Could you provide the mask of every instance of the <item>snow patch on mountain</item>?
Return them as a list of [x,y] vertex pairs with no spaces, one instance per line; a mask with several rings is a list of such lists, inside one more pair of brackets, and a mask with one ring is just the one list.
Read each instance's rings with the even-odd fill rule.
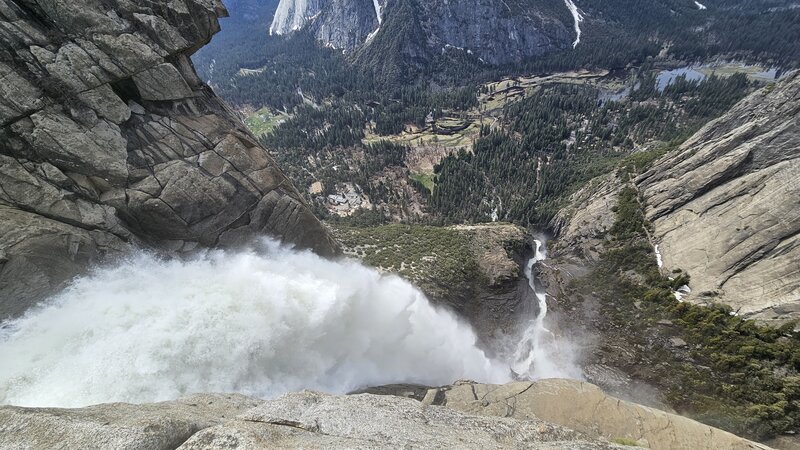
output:
[[573,17],[574,21],[574,29],[576,33],[576,38],[573,43],[573,48],[576,48],[580,42],[581,34],[580,24],[584,19],[573,0],[565,0],[565,3]]

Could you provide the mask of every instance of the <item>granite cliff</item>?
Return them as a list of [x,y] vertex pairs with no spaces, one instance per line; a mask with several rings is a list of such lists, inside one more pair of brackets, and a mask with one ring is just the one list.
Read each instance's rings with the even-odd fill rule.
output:
[[[800,289],[798,274],[798,174],[800,79],[797,75],[758,90],[678,146],[652,147],[626,160],[615,172],[599,177],[571,197],[570,203],[551,224],[558,238],[551,244],[547,270],[540,274],[548,285],[553,315],[561,318],[561,328],[587,336],[582,368],[588,380],[616,395],[657,406],[665,404],[710,424],[765,439],[790,429],[751,414],[759,404],[772,403],[768,396],[792,382],[796,367],[768,350],[792,351]],[[742,383],[738,374],[760,372],[765,377]],[[768,349],[763,357],[747,351]],[[781,420],[791,414],[777,407]]]
[[[573,41],[572,18],[564,1],[549,0],[532,5],[523,2],[498,0],[414,1],[368,0],[281,0],[270,29],[272,34],[286,34],[306,28],[322,43],[349,52],[377,47],[380,54],[389,49],[400,52],[405,57],[431,59],[446,51],[462,51],[493,64],[509,63],[531,56],[538,56],[557,49],[568,48]],[[402,36],[399,48],[392,48],[395,40]]]
[[[690,292],[683,300],[705,304],[716,302],[728,304],[740,315],[767,321],[784,322],[798,317],[800,310],[800,273],[797,262],[800,258],[800,182],[800,77],[796,74],[781,82],[759,90],[736,105],[725,115],[709,123],[681,145],[668,153],[630,183],[639,193],[645,208],[645,218],[652,224],[651,243],[658,246],[664,275],[680,268],[691,276]],[[563,210],[553,222],[562,255],[578,255],[585,261],[597,260],[596,249],[612,229],[617,198],[625,183],[611,174],[597,179],[572,197],[572,204]]]
[[722,117],[708,124],[679,148],[662,159],[634,181],[646,200],[646,217],[654,226],[653,242],[659,245],[665,271],[681,268],[690,274],[692,293],[685,299],[697,302],[723,302],[741,315],[768,321],[786,321],[800,316],[800,177],[800,76],[794,75],[791,79],[759,91],[742,101]]
[[197,77],[189,57],[219,30],[217,18],[226,11],[217,0],[120,1],[1,0],[0,5],[0,229],[0,318],[16,316],[90,265],[139,246],[176,253],[187,252],[201,246],[235,246],[264,233],[325,255],[338,254],[338,247],[267,152],[242,125],[236,115]]
[[382,10],[387,0],[282,0],[279,5],[270,28],[270,33],[279,35],[286,34],[308,27],[318,40],[331,47],[351,51],[365,42],[370,34],[377,30],[382,21]]

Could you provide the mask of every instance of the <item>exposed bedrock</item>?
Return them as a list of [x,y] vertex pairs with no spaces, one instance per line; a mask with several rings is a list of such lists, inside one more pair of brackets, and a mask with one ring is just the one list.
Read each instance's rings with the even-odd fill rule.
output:
[[654,239],[659,246],[666,270],[683,269],[692,276],[690,301],[718,301],[728,304],[741,314],[765,320],[782,320],[798,317],[800,310],[800,78],[796,75],[789,80],[761,90],[744,99],[722,117],[708,124],[674,152],[659,161],[635,181],[647,200],[646,216],[654,225]]
[[338,247],[267,152],[242,125],[236,115],[197,77],[189,57],[219,30],[217,16],[226,12],[219,0],[172,0],[165,2],[114,0],[0,0],[0,209],[0,319],[16,315],[90,265],[136,246],[183,253],[204,246],[230,246],[242,244],[259,235],[270,235],[327,256],[339,253]]
[[99,405],[76,409],[0,407],[0,448],[42,448],[83,449],[104,448],[127,449],[273,449],[277,448],[336,449],[418,448],[521,449],[598,449],[627,448],[613,441],[655,449],[769,449],[762,445],[686,418],[610,397],[591,384],[570,380],[553,379],[536,382],[518,382],[501,385],[478,384],[466,381],[432,390],[421,386],[388,386],[370,389],[374,394],[337,396],[307,391],[290,393],[269,402],[239,395],[198,394],[167,402],[137,405],[120,403]]

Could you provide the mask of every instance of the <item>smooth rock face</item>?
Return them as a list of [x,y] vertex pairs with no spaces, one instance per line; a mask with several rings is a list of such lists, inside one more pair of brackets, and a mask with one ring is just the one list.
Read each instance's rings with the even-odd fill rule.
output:
[[483,449],[592,449],[633,448],[612,444],[609,440],[637,441],[639,445],[654,449],[769,449],[764,446],[682,417],[607,396],[595,386],[580,381],[555,379],[532,382],[517,382],[504,385],[487,385],[464,381],[440,388],[395,385],[369,389],[373,394],[337,396],[308,391],[289,393],[275,400],[265,401],[234,394],[197,394],[169,402],[137,405],[118,403],[75,409],[0,407],[0,449],[58,448],[65,449],[183,449],[187,450],[240,449],[348,449],[405,448],[435,449],[454,448]]
[[367,40],[368,35],[378,28],[383,18],[378,16],[387,0],[281,0],[270,28],[270,34],[284,35],[308,27],[318,40],[331,47],[348,51],[352,51]]
[[766,320],[786,320],[800,315],[800,78],[796,75],[774,87],[762,89],[742,101],[724,116],[710,123],[677,150],[656,163],[654,167],[636,180],[647,201],[647,217],[655,226],[654,238],[659,245],[666,270],[680,268],[690,273],[692,293],[685,300],[701,302],[717,301],[731,305],[740,314]]
[[15,316],[91,264],[136,245],[186,252],[199,246],[238,245],[264,233],[329,256],[338,253],[337,246],[263,147],[255,140],[232,111],[197,78],[189,56],[219,30],[217,16],[226,12],[219,0],[174,0],[162,3],[88,0],[0,0],[0,209],[0,317]]
[[571,196],[569,206],[559,211],[551,223],[551,227],[559,238],[556,244],[559,253],[566,254],[573,254],[590,261],[596,261],[599,257],[598,249],[606,235],[613,226],[615,219],[612,209],[617,205],[619,192],[622,186],[621,182],[616,178],[615,174],[608,174],[594,180],[586,186]]
[[323,10],[330,2],[327,0],[281,0],[279,4],[270,27],[270,34],[283,35],[299,30],[307,24]]
[[0,407],[0,449],[77,449],[160,450],[175,449],[201,429],[220,424],[262,403],[263,401],[236,394],[198,394],[167,402],[139,405],[120,403],[105,404],[76,409]]
[[434,393],[428,393],[431,400],[438,397],[438,402],[452,408],[472,414],[508,417],[523,420],[537,418],[597,437],[634,441],[643,447],[655,450],[686,449],[706,450],[725,449],[734,450],[757,449],[768,449],[768,447],[683,417],[608,396],[595,385],[574,380],[549,379],[535,382],[518,382],[499,386],[468,383],[457,384]]
[[364,394],[340,397],[306,391],[288,394],[274,401],[267,402],[243,414],[233,421],[203,430],[192,437],[179,448],[189,450],[229,448],[233,441],[237,449],[317,449],[346,448],[350,449],[399,448],[439,449],[450,448],[495,449],[525,448],[536,449],[562,449],[617,448],[606,442],[587,438],[579,433],[535,419],[520,421],[504,418],[475,416],[439,406],[427,406],[415,400],[396,397]]

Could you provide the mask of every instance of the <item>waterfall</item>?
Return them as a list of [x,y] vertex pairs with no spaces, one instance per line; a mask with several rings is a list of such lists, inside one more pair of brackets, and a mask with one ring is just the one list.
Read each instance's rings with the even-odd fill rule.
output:
[[525,272],[531,292],[536,303],[536,314],[528,320],[515,350],[511,368],[518,378],[532,380],[546,378],[583,378],[581,370],[575,362],[575,345],[568,341],[555,335],[544,326],[548,310],[546,291],[536,285],[535,267],[546,259],[546,252],[543,242],[535,239],[535,249],[534,256],[528,261]]
[[580,42],[581,34],[580,24],[584,19],[578,9],[573,0],[565,0],[566,5],[573,17],[574,23],[574,29],[576,34],[576,38],[573,43],[573,48],[576,48]]
[[0,324],[0,404],[73,407],[113,401],[146,402],[166,400],[194,392],[233,392],[267,398],[306,388],[339,394],[369,386],[405,382],[437,386],[463,378],[499,384],[511,379],[507,363],[487,358],[476,345],[477,337],[471,328],[448,311],[434,307],[420,291],[397,276],[385,276],[354,261],[329,261],[306,251],[294,251],[269,240],[251,251],[209,251],[184,260],[163,260],[151,254],[140,254],[114,266],[101,268],[74,281],[66,290],[18,319]]
[[382,24],[382,11],[381,6],[379,2],[379,0],[373,0],[373,4],[377,18],[378,24]]

